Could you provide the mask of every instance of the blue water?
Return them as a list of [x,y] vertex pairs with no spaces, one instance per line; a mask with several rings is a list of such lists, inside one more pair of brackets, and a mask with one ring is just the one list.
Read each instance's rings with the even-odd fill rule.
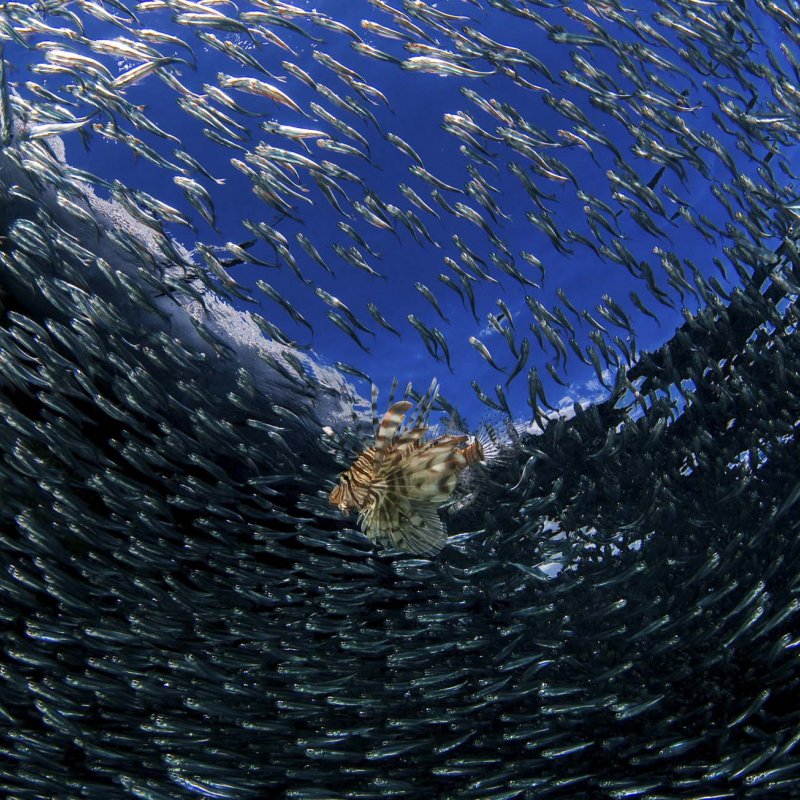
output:
[[[338,471],[329,441],[305,421],[307,397],[287,398],[275,387],[231,381],[231,366],[259,364],[243,346],[237,362],[170,355],[159,318],[131,335],[140,311],[124,302],[85,306],[79,270],[92,259],[71,258],[63,236],[25,203],[3,203],[2,265],[41,267],[35,287],[3,278],[0,552],[0,659],[0,786],[16,797],[472,797],[797,797],[797,597],[798,575],[796,422],[800,418],[794,277],[787,268],[777,314],[764,284],[713,315],[721,336],[682,335],[674,369],[645,366],[647,398],[611,410],[608,403],[514,443],[489,468],[470,471],[446,512],[449,545],[430,560],[372,545],[326,499]],[[329,364],[339,359],[371,374],[385,399],[393,376],[424,391],[433,375],[472,427],[488,412],[472,390],[473,380],[490,395],[505,380],[466,341],[479,335],[506,371],[514,363],[503,338],[486,327],[501,298],[513,312],[516,341],[531,341],[531,361],[508,389],[514,419],[529,421],[527,368],[535,367],[554,410],[606,394],[593,370],[569,352],[566,367],[532,334],[529,304],[562,305],[558,289],[607,327],[609,347],[633,347],[627,332],[604,319],[596,307],[606,293],[629,313],[640,352],[666,342],[701,301],[667,283],[655,246],[729,290],[740,280],[726,249],[741,237],[774,251],[796,197],[773,188],[764,193],[766,236],[753,236],[714,198],[711,188],[770,168],[779,184],[795,189],[796,146],[769,160],[756,138],[728,120],[716,97],[754,115],[775,116],[772,90],[743,68],[749,87],[726,66],[697,71],[664,44],[652,48],[687,72],[650,71],[692,105],[679,114],[694,134],[716,136],[733,168],[702,146],[700,171],[685,159],[667,169],[632,152],[635,132],[674,147],[679,138],[647,120],[644,99],[617,99],[631,126],[596,110],[564,77],[574,45],[555,46],[537,25],[472,3],[449,0],[436,8],[471,17],[458,23],[540,56],[555,80],[520,66],[523,76],[574,103],[664,204],[663,237],[644,233],[613,194],[607,171],[624,174],[610,148],[540,148],[562,160],[583,190],[610,206],[633,259],[647,263],[672,306],[659,303],[644,280],[577,241],[563,254],[525,216],[534,206],[505,165],[527,159],[494,140],[486,144],[493,165],[477,165],[507,218],[489,224],[513,253],[534,252],[546,266],[542,287],[523,287],[490,266],[498,284],[477,280],[478,322],[437,279],[456,233],[488,263],[492,247],[481,230],[438,209],[442,220],[418,211],[439,246],[372,228],[351,209],[361,189],[342,180],[349,221],[381,256],[366,259],[387,278],[370,278],[337,258],[332,243],[351,244],[337,228],[338,214],[301,169],[297,179],[308,191],[285,220],[256,198],[229,158],[243,156],[211,142],[155,74],[124,92],[224,184],[195,176],[213,195],[220,233],[196,215],[167,171],[90,132],[64,136],[69,162],[157,197],[190,215],[199,232],[169,226],[185,248],[251,239],[241,220],[266,221],[287,236],[308,286],[290,270],[237,265],[230,272],[256,302],[231,301],[242,312],[259,311]],[[293,20],[322,41],[276,29],[296,54],[217,30],[219,38],[238,43],[278,75],[286,57],[344,96],[353,92],[311,56],[316,47],[358,71],[390,101],[368,106],[381,129],[407,139],[438,178],[461,187],[469,176],[456,139],[441,127],[444,114],[464,110],[492,136],[499,123],[464,97],[462,87],[515,108],[521,120],[554,140],[570,123],[543,101],[543,92],[519,88],[501,74],[465,79],[411,73],[352,53],[348,38],[307,20]],[[371,160],[311,151],[351,169],[386,201],[408,208],[397,187],[404,180],[428,200],[427,188],[377,129],[320,101],[368,139]],[[171,21],[169,12],[140,10],[136,25],[174,33],[193,43],[199,67],[174,66],[176,77],[195,93],[224,73],[255,76]],[[591,237],[573,182],[534,178],[559,229]],[[302,147],[258,132],[260,119],[330,129],[267,100],[231,91],[252,112],[248,150],[260,140],[304,154]],[[373,328],[366,354],[331,324],[314,288],[332,292]],[[782,63],[788,82],[800,77],[778,48],[773,25],[750,3],[761,37],[749,48],[735,34],[740,62]],[[30,77],[69,97],[66,78],[25,71],[45,54],[2,41],[15,92]],[[407,314],[445,332],[454,372],[427,354]],[[315,6],[358,31],[362,15],[391,24],[371,3],[339,1]],[[313,325],[313,336],[255,288],[259,278],[277,287]],[[611,51],[597,46],[581,54],[612,76],[622,96],[632,88]],[[680,217],[665,188],[725,232],[704,238]],[[77,52],[127,31],[91,21],[79,5],[87,39],[70,43]],[[634,42],[634,32],[600,17],[607,4],[578,7],[619,41]],[[332,278],[293,244],[298,230],[308,234],[335,272]],[[320,99],[292,77],[276,83],[304,108]],[[587,31],[563,10],[528,4],[571,33]],[[746,5],[684,1],[682,11],[714,16]],[[580,349],[595,343],[590,322],[566,312]],[[120,125],[171,159],[172,144],[118,120]],[[374,327],[365,305],[373,300],[403,338]],[[449,321],[445,323],[413,287],[418,280],[434,290]],[[55,248],[30,260],[30,231]],[[730,200],[756,215],[751,192],[740,190]],[[659,319],[657,323],[631,306],[633,289]],[[366,35],[364,40],[399,57],[402,46]],[[676,48],[704,47],[657,27]],[[76,240],[110,253],[88,227]],[[673,96],[653,81],[653,108]],[[667,4],[636,5],[648,21]],[[1,153],[3,163],[27,151],[24,142]],[[763,275],[772,262],[764,256],[746,264]],[[97,56],[117,75],[132,65]],[[177,312],[170,332],[193,331]],[[252,253],[269,261],[273,250],[259,241]],[[537,283],[541,276],[517,257],[516,266]],[[52,14],[51,25],[71,27],[70,19]]]
[[[524,217],[535,206],[506,166],[511,159],[527,169],[527,159],[500,142],[487,142],[494,169],[478,163],[474,166],[497,191],[493,193],[506,217],[496,222],[470,197],[444,192],[450,202],[465,201],[481,213],[512,253],[531,252],[544,263],[545,277],[517,256],[516,267],[541,287],[523,286],[493,266],[488,255],[495,249],[478,227],[443,211],[430,197],[429,187],[407,171],[412,162],[389,143],[375,126],[336,108],[294,77],[275,83],[303,108],[317,101],[368,139],[371,161],[319,150],[312,141],[310,158],[333,161],[358,174],[381,199],[415,211],[440,247],[415,239],[402,225],[393,233],[371,227],[342,199],[351,223],[381,257],[364,256],[386,279],[371,277],[340,260],[330,246],[355,244],[335,226],[342,219],[304,173],[307,201],[294,203],[299,222],[279,215],[252,194],[249,180],[230,165],[230,158],[242,156],[203,137],[201,124],[177,107],[175,93],[153,74],[125,93],[149,118],[180,139],[184,148],[225,183],[221,187],[194,175],[213,194],[219,235],[190,207],[168,171],[131,156],[127,149],[91,134],[88,150],[77,133],[65,136],[69,161],[105,177],[115,177],[187,212],[198,228],[198,238],[185,228],[172,228],[173,234],[191,250],[199,240],[212,246],[252,239],[241,220],[265,221],[286,235],[308,285],[303,284],[287,265],[277,269],[241,265],[230,274],[253,294],[256,305],[232,300],[242,310],[258,311],[325,362],[343,361],[369,374],[385,396],[393,378],[422,390],[437,376],[443,392],[473,426],[488,412],[470,387],[475,380],[491,398],[496,384],[507,381],[467,343],[470,335],[480,338],[508,373],[516,362],[502,337],[489,326],[485,315],[499,312],[498,297],[512,310],[517,344],[524,335],[531,341],[531,359],[506,392],[517,420],[530,419],[526,373],[535,366],[552,406],[568,407],[576,400],[597,400],[605,394],[593,368],[580,362],[570,349],[564,366],[546,340],[541,348],[529,328],[531,316],[524,299],[527,293],[549,309],[560,302],[555,289],[562,288],[578,310],[587,309],[613,335],[619,335],[629,349],[652,350],[667,340],[684,320],[680,308],[697,311],[698,300],[668,287],[653,248],[657,245],[693,262],[704,276],[714,275],[727,290],[739,281],[733,269],[722,275],[711,259],[721,255],[722,237],[708,241],[679,217],[672,222],[653,214],[665,237],[645,233],[614,198],[607,170],[621,171],[612,152],[592,143],[593,156],[576,147],[541,148],[559,158],[574,173],[580,188],[619,210],[616,222],[624,242],[638,260],[647,260],[675,307],[658,303],[641,280],[580,242],[568,243],[571,253],[559,253],[545,234]],[[335,74],[311,58],[317,48],[357,71],[389,101],[368,106],[383,132],[394,132],[414,147],[429,170],[445,182],[462,188],[470,178],[458,139],[442,129],[443,114],[464,111],[489,134],[501,123],[477,108],[460,91],[464,87],[513,106],[528,121],[559,141],[557,131],[572,124],[543,101],[544,92],[520,88],[500,73],[472,79],[412,73],[352,51],[350,38],[304,20],[293,20],[320,40],[316,43],[289,30],[275,29],[295,55],[270,43],[257,46],[244,35],[215,31],[215,35],[242,45],[275,75],[286,76],[280,62],[287,58],[342,96],[355,94]],[[458,25],[471,25],[492,39],[533,52],[554,76],[554,82],[520,64],[520,75],[575,103],[595,129],[612,140],[631,169],[648,182],[661,166],[631,153],[632,133],[619,121],[591,106],[584,91],[570,87],[560,75],[565,70],[578,73],[569,56],[574,46],[553,44],[541,28],[512,16],[464,2],[444,2],[437,8],[470,17]],[[722,228],[729,215],[709,192],[710,183],[732,180],[724,164],[706,150],[701,153],[710,177],[706,179],[688,163],[684,180],[668,167],[654,188],[672,217],[678,206],[662,192],[669,187],[693,210]],[[217,72],[271,79],[239,64],[203,43],[165,11],[147,13],[142,24],[186,38],[196,52],[198,68],[176,67],[180,82],[200,94],[204,83],[216,84]],[[755,175],[754,164],[736,149],[736,139],[718,128],[711,116],[718,104],[701,83],[701,76],[659,71],[659,75],[700,109],[681,113],[692,130],[713,132],[744,174]],[[322,121],[306,118],[267,99],[229,89],[230,95],[259,116],[238,118],[253,134],[243,145],[252,150],[259,140],[306,155],[302,146],[259,130],[261,120],[322,129],[355,146]],[[438,281],[445,255],[458,260],[453,233],[484,258],[497,282],[476,281],[477,323],[452,291]],[[329,2],[299,4],[326,14],[361,34],[366,42],[401,59],[409,56],[400,43],[366,33],[359,24],[362,17],[391,25],[391,20],[368,2]],[[593,241],[574,183],[534,177],[561,232],[570,228]],[[344,301],[375,334],[361,334],[367,353],[326,319],[328,309],[313,292],[318,286]],[[407,319],[408,313],[445,333],[453,370],[430,356]],[[636,329],[636,339],[597,316],[596,307],[606,293],[627,311]],[[312,322],[314,337],[254,287],[257,279],[266,280]],[[633,85],[617,71],[617,56],[602,47],[576,50],[614,77],[623,94]],[[334,278],[309,259],[293,238],[300,230],[310,238],[335,273]],[[397,187],[403,181],[409,184],[440,214],[440,220],[408,204]],[[569,32],[586,34],[586,28],[556,8],[546,16]],[[368,301],[374,302],[403,339],[378,327],[365,310]],[[85,34],[96,39],[120,35],[115,27],[87,20]],[[449,323],[444,321],[413,286],[419,281],[433,290]],[[590,325],[568,314],[581,349],[590,343]],[[168,157],[172,145],[142,131],[132,131]],[[633,289],[658,318],[658,324],[637,310],[628,297]],[[259,241],[251,253],[270,262],[274,255],[268,244]],[[340,181],[351,201],[364,198],[358,184]],[[626,28],[603,23],[622,42],[636,39]],[[623,99],[619,102],[636,125],[645,120]],[[741,92],[737,78],[711,80]],[[645,20],[659,4],[643,4],[637,10]],[[551,362],[564,385],[557,384],[545,369]],[[676,54],[655,45],[654,49],[677,63]],[[452,50],[452,42],[439,35],[436,45]],[[473,69],[492,70],[490,63],[474,60]],[[765,44],[773,32],[765,21]],[[40,76],[47,87],[59,80]],[[354,379],[366,395],[370,387]]]

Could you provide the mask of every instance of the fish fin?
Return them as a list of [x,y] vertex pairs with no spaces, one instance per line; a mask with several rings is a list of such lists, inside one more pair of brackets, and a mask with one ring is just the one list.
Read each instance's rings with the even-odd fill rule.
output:
[[379,466],[388,445],[392,442],[397,431],[402,424],[408,411],[412,408],[413,404],[407,401],[398,401],[388,409],[381,422],[376,435],[375,448],[376,453],[375,462],[375,469]]
[[393,404],[396,391],[398,387],[398,380],[395,375],[392,382],[389,393],[388,402],[388,406],[391,406]]
[[397,530],[393,531],[391,537],[393,544],[404,551],[419,554],[434,554],[441,550],[446,543],[447,538],[443,523],[438,513],[437,506],[430,504],[413,504],[410,508],[410,513]]
[[377,438],[379,422],[377,409],[378,391],[378,387],[374,384],[372,384],[371,391],[371,405],[372,419],[373,435]]
[[412,428],[427,427],[427,421],[438,394],[439,385],[438,380],[434,378],[431,383],[424,397],[419,401],[418,406],[417,414],[413,421],[409,427]]
[[393,452],[404,453],[410,449],[421,447],[422,440],[428,428],[423,427],[409,430],[402,433],[395,438],[392,444]]
[[481,456],[478,460],[482,464],[492,463],[504,467],[510,466],[513,461],[520,453],[522,449],[520,434],[525,429],[519,429],[510,418],[505,420],[501,429],[490,423],[483,423],[474,438],[472,445],[477,443]]
[[486,425],[479,430],[475,440],[479,446],[482,457],[480,459],[483,463],[494,461],[499,457],[502,443],[501,438],[495,429],[490,425]]
[[374,541],[387,541],[404,552],[418,554],[434,554],[443,548],[447,539],[443,524],[437,510],[437,506],[429,503],[414,503],[396,502],[386,495],[382,501],[365,510],[359,517],[359,524],[367,536]]

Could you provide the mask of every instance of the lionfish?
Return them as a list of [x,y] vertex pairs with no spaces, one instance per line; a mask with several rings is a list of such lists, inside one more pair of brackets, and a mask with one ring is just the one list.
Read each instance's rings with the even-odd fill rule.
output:
[[377,428],[374,445],[364,450],[348,470],[341,473],[338,484],[330,494],[330,502],[343,512],[358,511],[358,523],[362,531],[374,542],[386,542],[406,552],[420,554],[434,554],[444,547],[447,536],[437,509],[451,498],[461,473],[469,467],[493,457],[498,448],[487,431],[476,437],[447,434],[426,440],[427,416],[436,389],[428,395],[428,403],[420,403],[420,411],[412,424],[404,426],[406,415],[414,405],[406,400],[391,404]]

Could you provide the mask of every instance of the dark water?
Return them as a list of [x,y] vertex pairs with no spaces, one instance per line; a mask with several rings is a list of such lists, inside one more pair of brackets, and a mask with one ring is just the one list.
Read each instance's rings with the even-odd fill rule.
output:
[[[484,139],[499,170],[474,162],[511,218],[489,226],[534,281],[537,275],[517,254],[536,250],[548,264],[537,291],[491,267],[500,284],[475,280],[480,320],[503,299],[532,347],[531,359],[507,391],[513,417],[522,432],[503,458],[470,477],[444,512],[450,544],[431,560],[375,547],[325,500],[347,458],[321,430],[328,424],[356,447],[370,424],[348,431],[353,390],[318,359],[343,360],[374,376],[384,396],[394,374],[422,391],[433,372],[454,409],[477,421],[473,379],[495,399],[514,362],[500,334],[482,336],[507,373],[500,379],[465,340],[477,334],[470,312],[435,280],[453,231],[489,262],[496,245],[461,217],[424,218],[439,248],[398,225],[397,237],[350,216],[390,276],[385,285],[331,259],[335,278],[304,258],[293,237],[304,230],[321,250],[340,238],[333,209],[311,181],[301,223],[252,206],[250,185],[229,163],[241,154],[208,145],[188,112],[175,113],[174,90],[155,77],[109,95],[91,124],[115,121],[172,158],[170,142],[129,125],[115,95],[147,106],[147,117],[178,136],[223,186],[198,177],[213,195],[221,233],[215,235],[164,172],[90,129],[64,134],[69,167],[58,159],[55,141],[31,134],[61,111],[24,81],[40,81],[78,118],[93,110],[68,87],[87,76],[37,67],[64,63],[59,49],[96,58],[119,74],[126,68],[57,28],[81,29],[92,42],[154,28],[192,40],[200,64],[175,73],[196,91],[222,67],[195,35],[203,30],[245,46],[247,35],[173,19],[187,10],[105,5],[129,30],[99,20],[89,3],[3,8],[4,120],[29,132],[0,130],[0,357],[0,549],[0,753],[0,785],[6,797],[295,798],[430,797],[721,798],[797,796],[798,696],[798,379],[796,219],[797,15],[791,3],[664,3],[638,12],[599,4],[580,11],[590,23],[545,5],[445,3],[435,10],[469,17],[444,30],[411,15],[446,50],[467,27],[545,59],[554,80],[489,53],[467,64],[483,72],[509,65],[548,91],[523,89],[502,72],[470,80],[415,73],[350,53],[348,35],[292,12],[267,26],[297,50],[293,60],[323,80],[313,49],[332,54],[391,97],[390,108],[373,107],[379,126],[415,144],[431,172],[461,187],[469,178],[455,140],[440,128],[442,114],[468,108],[461,85],[525,111],[511,128],[539,125],[540,150],[574,173],[575,182],[536,177],[556,226],[612,248],[611,232],[593,239],[577,191],[588,192],[634,258],[627,266],[575,239],[565,253],[523,219],[536,205],[505,168],[508,160],[534,164],[507,143]],[[228,267],[245,292],[266,279],[312,323],[314,352],[269,347],[244,310],[255,308],[224,286],[195,246],[247,239],[243,218],[265,220],[290,238],[308,287],[288,268]],[[399,339],[378,327],[366,355],[329,323],[317,287],[335,294],[372,324],[363,307],[372,299],[399,329],[410,312],[443,329],[452,348],[453,375],[433,361],[408,323]],[[179,249],[141,218],[149,202],[122,211],[127,190],[95,182],[94,192],[118,203],[69,202],[82,177],[77,167],[146,192],[192,216],[199,233],[167,225]],[[374,165],[331,154],[393,204],[409,174],[376,126],[364,125]],[[540,98],[567,96],[611,145],[592,143],[593,154],[548,146],[570,121]],[[543,320],[566,341],[569,331],[540,312],[562,302],[556,288],[567,289],[579,352],[598,354],[599,373],[531,331]],[[619,96],[603,111],[560,73],[573,70],[573,51],[617,81],[593,84]],[[361,16],[391,26],[391,16],[364,2],[346,14],[330,2],[318,11],[356,30]],[[412,287],[417,279],[436,290],[452,323],[445,325]],[[616,326],[596,310],[606,293],[619,303],[634,329]],[[300,341],[298,326],[260,298],[258,311]],[[278,84],[304,107],[317,95],[288,80]],[[618,196],[606,170],[647,186]],[[287,54],[246,47],[276,71]],[[407,59],[399,44],[364,35],[375,46]],[[671,68],[653,66],[636,43],[671,61]],[[281,124],[323,125],[280,110]],[[234,21],[255,8],[214,7]],[[643,232],[642,211],[669,235]],[[260,240],[251,253],[266,260],[273,250]],[[634,290],[658,322],[628,301]],[[469,107],[489,133],[499,124]]]

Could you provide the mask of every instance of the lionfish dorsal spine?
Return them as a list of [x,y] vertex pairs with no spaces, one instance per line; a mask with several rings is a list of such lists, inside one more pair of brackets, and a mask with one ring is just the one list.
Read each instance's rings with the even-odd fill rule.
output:
[[383,418],[378,428],[375,443],[375,456],[374,469],[377,469],[387,448],[392,442],[398,430],[402,424],[408,411],[414,406],[410,401],[398,401],[389,408]]
[[438,382],[435,378],[431,383],[425,395],[420,400],[417,407],[417,413],[411,426],[412,428],[425,427],[433,405],[438,395],[438,390],[439,386]]
[[379,421],[377,407],[378,396],[379,394],[378,387],[374,384],[372,384],[371,391],[371,402],[372,424],[373,435],[377,437]]

